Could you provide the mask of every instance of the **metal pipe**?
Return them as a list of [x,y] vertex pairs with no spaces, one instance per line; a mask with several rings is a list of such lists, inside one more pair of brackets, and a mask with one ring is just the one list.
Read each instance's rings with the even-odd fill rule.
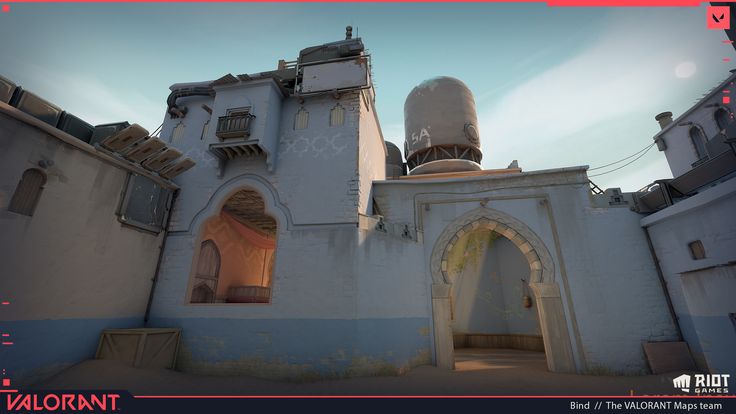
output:
[[676,329],[679,341],[683,341],[683,335],[679,323],[679,319],[676,314],[672,302],[662,270],[647,227],[643,228],[649,249],[652,258],[654,262],[661,286],[664,293],[670,314]]
[[144,317],[144,326],[146,325],[149,319],[153,299],[156,285],[158,280],[162,261],[168,235],[168,231],[170,224],[174,205],[180,191],[176,189],[173,193],[164,229],[163,239],[161,243],[157,262],[150,292]]
[[182,118],[186,115],[187,109],[186,107],[180,109],[176,104],[176,102],[179,98],[191,96],[215,96],[215,92],[213,86],[198,86],[194,87],[186,87],[175,89],[171,92],[167,99],[167,112],[173,116],[180,118]]

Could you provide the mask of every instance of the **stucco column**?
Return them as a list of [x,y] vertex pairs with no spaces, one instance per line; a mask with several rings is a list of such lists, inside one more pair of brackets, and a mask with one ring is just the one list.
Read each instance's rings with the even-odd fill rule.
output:
[[451,285],[447,284],[432,284],[432,308],[434,327],[436,366],[443,369],[454,369],[454,349],[452,331],[450,325],[450,317],[451,313],[450,304],[450,291]]
[[576,371],[570,339],[565,319],[563,306],[558,285],[554,283],[529,283],[535,295],[535,299],[543,338],[548,369],[552,372],[575,373]]

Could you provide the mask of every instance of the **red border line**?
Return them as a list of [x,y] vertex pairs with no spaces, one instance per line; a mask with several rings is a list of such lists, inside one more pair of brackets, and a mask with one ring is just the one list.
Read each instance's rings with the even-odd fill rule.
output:
[[[2,3],[169,3],[173,2],[182,3],[205,3],[209,2],[230,3],[242,2],[275,3],[313,3],[317,2],[326,3],[439,3],[544,3],[551,7],[698,7],[703,3],[709,3],[701,0],[449,0],[329,0],[216,0],[212,1],[202,0],[7,0]],[[736,0],[724,0],[728,2]]]
[[289,399],[364,399],[420,399],[424,398],[431,399],[499,399],[503,398],[512,399],[544,399],[548,398],[555,399],[622,399],[626,398],[643,399],[719,399],[725,398],[730,399],[736,398],[736,395],[701,395],[697,396],[681,395],[657,395],[649,396],[645,395],[623,396],[599,396],[595,395],[561,396],[539,396],[541,395],[522,396],[446,395],[347,395],[343,396],[337,395],[327,395],[323,396],[315,395],[256,395],[252,396],[242,395],[182,395],[178,396],[164,395],[134,395],[134,398],[143,399],[274,399],[278,398]]

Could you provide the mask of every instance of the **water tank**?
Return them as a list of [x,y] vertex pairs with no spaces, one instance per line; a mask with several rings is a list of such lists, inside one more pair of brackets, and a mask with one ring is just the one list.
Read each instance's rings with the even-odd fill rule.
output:
[[405,152],[410,175],[445,172],[476,171],[481,169],[480,162],[482,158],[475,103],[471,92],[463,82],[451,77],[438,77],[424,81],[410,92],[404,104],[405,128]]
[[397,179],[401,176],[406,175],[405,168],[402,155],[400,149],[394,144],[390,142],[386,141],[387,152],[386,163],[386,179]]

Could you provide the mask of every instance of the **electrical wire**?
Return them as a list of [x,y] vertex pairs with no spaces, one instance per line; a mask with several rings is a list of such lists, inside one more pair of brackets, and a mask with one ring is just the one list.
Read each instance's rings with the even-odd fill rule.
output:
[[589,178],[604,175],[621,169],[631,164],[644,156],[654,145],[652,145],[647,148],[639,155],[635,158],[627,163],[611,170],[597,174],[592,175],[588,176]]
[[657,143],[655,142],[629,156],[614,162],[601,166],[593,168],[588,169],[588,171],[591,171],[600,169],[620,163],[638,155],[643,152],[647,151]]
[[162,127],[163,126],[163,122],[159,127],[154,130],[155,131],[148,136],[154,137],[159,131]]

